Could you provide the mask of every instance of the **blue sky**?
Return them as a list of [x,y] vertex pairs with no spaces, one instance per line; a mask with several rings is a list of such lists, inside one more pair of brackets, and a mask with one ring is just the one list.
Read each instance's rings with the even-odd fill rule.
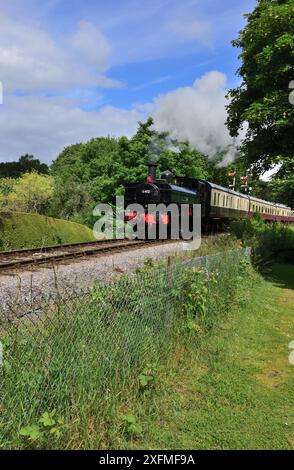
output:
[[[172,97],[175,106],[175,93],[189,87],[195,93],[194,82],[213,72],[224,75],[224,82],[216,73],[214,77],[218,92],[224,94],[226,89],[236,85],[240,81],[235,75],[238,64],[238,51],[231,46],[230,41],[235,38],[245,23],[243,14],[253,10],[256,1],[248,0],[204,0],[111,0],[105,1],[83,0],[0,0],[0,76],[4,89],[4,103],[0,108],[1,141],[0,160],[12,160],[27,152],[36,154],[41,159],[48,162],[55,158],[65,145],[100,135],[131,135],[135,130],[137,120],[145,117],[154,111],[160,121],[158,127],[169,127],[162,108],[166,103],[165,97]],[[202,100],[206,81],[196,86],[195,105],[195,126],[199,120],[197,99]],[[211,104],[203,101],[201,109],[211,109]],[[218,112],[218,119],[223,121],[223,112]],[[172,126],[181,127],[185,120]],[[215,100],[222,106],[223,100]],[[212,130],[217,124],[212,123]]]

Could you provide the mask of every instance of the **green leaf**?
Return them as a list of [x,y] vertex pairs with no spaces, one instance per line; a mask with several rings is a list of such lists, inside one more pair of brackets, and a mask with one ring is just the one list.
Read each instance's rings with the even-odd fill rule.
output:
[[61,435],[61,431],[56,427],[52,427],[50,430],[50,434],[51,434],[55,435],[58,439]]
[[34,424],[35,425],[31,425],[21,428],[21,429],[19,433],[21,436],[30,438],[32,440],[36,440],[40,438],[42,434],[38,425]]
[[142,426],[136,423],[137,424],[131,424],[129,427],[129,431],[134,434],[140,434],[144,431],[143,430]]
[[149,385],[148,384],[153,380],[153,377],[149,375],[144,374],[140,374],[139,377],[139,382],[141,387],[145,387]]
[[136,423],[136,419],[134,415],[130,414],[128,414],[123,416],[122,415],[122,420],[130,424],[134,424]]
[[50,412],[45,412],[39,420],[40,423],[43,424],[44,427],[47,427],[54,426],[56,422],[54,418],[53,420],[53,416],[55,415],[55,409],[53,412],[49,413]]

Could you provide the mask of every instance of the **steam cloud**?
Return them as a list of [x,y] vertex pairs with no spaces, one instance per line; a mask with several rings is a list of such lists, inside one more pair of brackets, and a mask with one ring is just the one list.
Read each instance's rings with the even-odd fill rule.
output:
[[238,146],[241,141],[241,136],[234,140],[230,135],[225,123],[227,118],[227,112],[225,107],[228,103],[226,96],[226,87],[227,77],[223,74],[217,71],[212,71],[195,81],[192,87],[180,88],[157,98],[154,103],[154,110],[153,114],[156,131],[161,132],[168,131],[172,139],[176,139],[180,141],[188,141],[192,147],[198,150],[212,159],[220,152],[225,153],[222,163],[224,165],[231,163],[235,158],[238,151]]
[[179,154],[181,145],[177,143],[179,142],[174,142],[170,137],[170,136],[165,133],[164,133],[160,135],[157,134],[153,135],[150,139],[148,152],[149,160],[150,163],[155,163],[157,162],[160,155],[162,153],[166,150],[169,150]]

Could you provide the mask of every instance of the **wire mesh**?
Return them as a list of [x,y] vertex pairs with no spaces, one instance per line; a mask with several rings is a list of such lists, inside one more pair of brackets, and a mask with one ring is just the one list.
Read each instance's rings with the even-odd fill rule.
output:
[[131,378],[147,364],[162,358],[167,354],[173,329],[179,310],[179,303],[183,302],[187,282],[186,271],[192,268],[201,268],[203,277],[222,266],[222,276],[225,276],[226,265],[236,265],[236,276],[238,271],[239,261],[245,256],[249,256],[249,250],[240,250],[195,258],[158,269],[138,273],[129,277],[122,276],[115,282],[108,285],[96,284],[86,292],[81,292],[66,294],[65,290],[59,295],[34,300],[29,306],[14,302],[8,310],[0,312],[0,339],[3,350],[3,362],[0,368],[1,383],[0,387],[1,399],[0,418],[2,422],[2,438],[6,446],[12,433],[11,426],[15,426],[15,415],[20,426],[46,411],[54,409],[72,416],[81,403],[90,407],[95,407],[102,396],[105,400],[112,389],[118,391],[118,384],[128,385]]

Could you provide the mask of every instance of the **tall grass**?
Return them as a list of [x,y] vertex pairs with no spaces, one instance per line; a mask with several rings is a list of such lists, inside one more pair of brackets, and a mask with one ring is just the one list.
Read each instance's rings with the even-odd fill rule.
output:
[[248,258],[242,249],[180,263],[159,269],[149,268],[130,278],[124,276],[110,286],[97,285],[85,295],[68,298],[33,312],[23,320],[18,318],[18,308],[8,322],[2,319],[0,323],[1,340],[4,346],[4,364],[1,370],[1,426],[0,447],[5,448],[107,448],[119,445],[121,437],[125,433],[142,432],[136,423],[135,410],[130,417],[129,406],[155,381],[158,368],[166,365],[173,342],[179,333],[188,340],[195,341],[195,335],[203,328],[210,328],[217,316],[225,315],[238,297],[240,282],[247,276]]

